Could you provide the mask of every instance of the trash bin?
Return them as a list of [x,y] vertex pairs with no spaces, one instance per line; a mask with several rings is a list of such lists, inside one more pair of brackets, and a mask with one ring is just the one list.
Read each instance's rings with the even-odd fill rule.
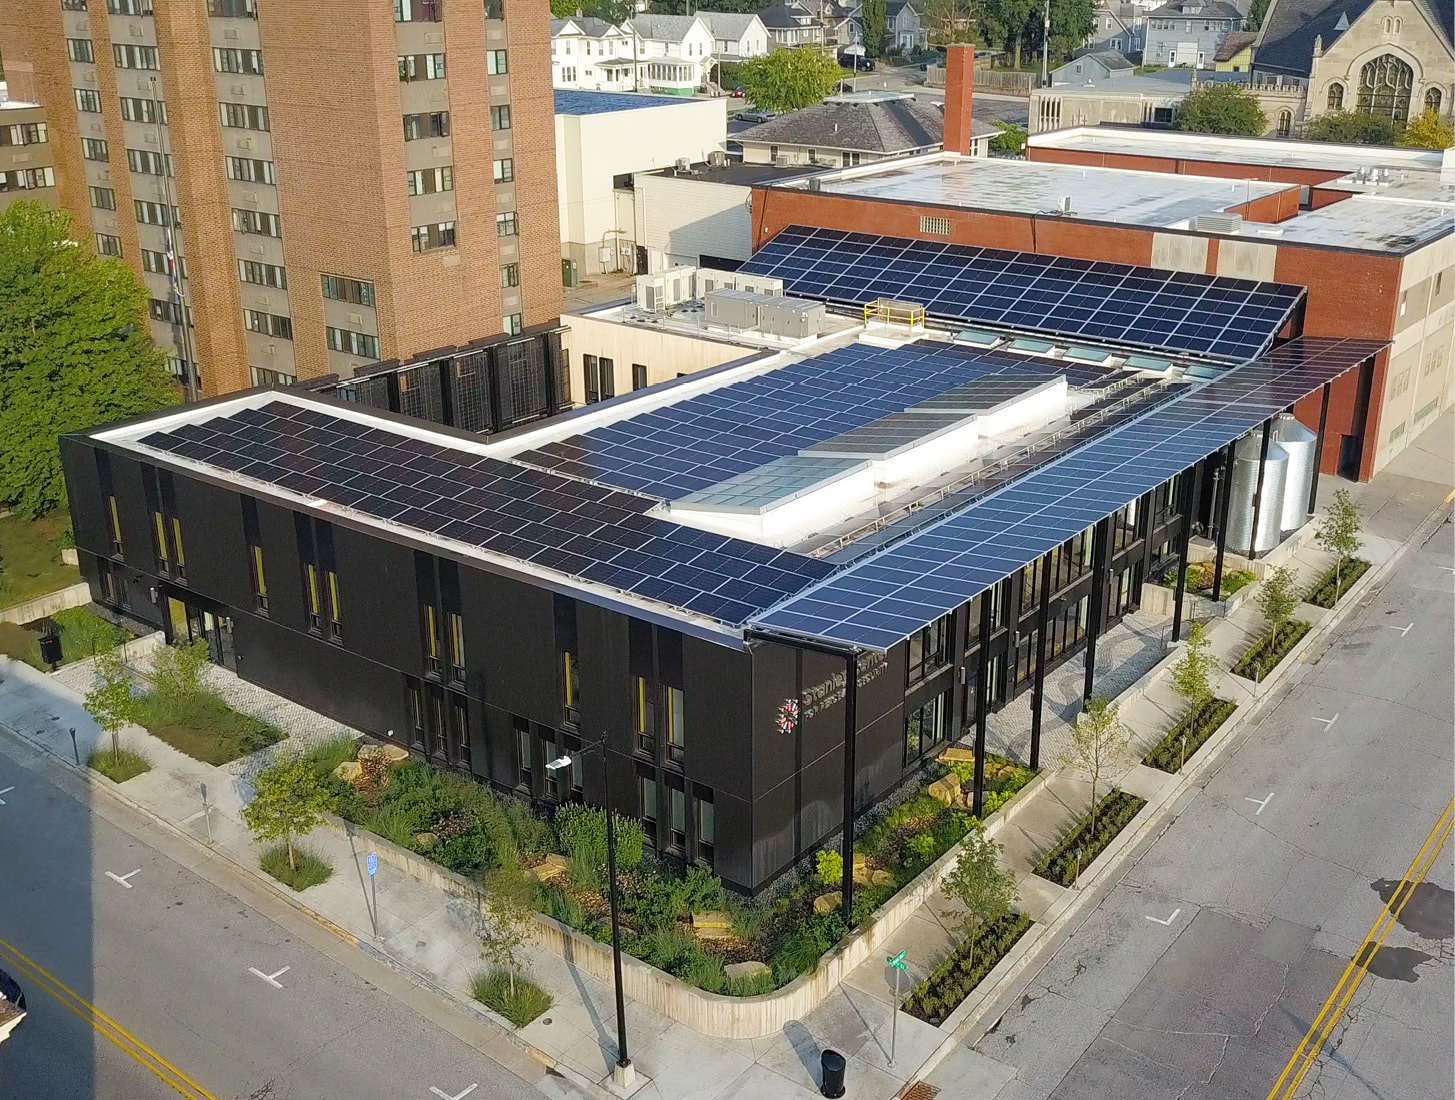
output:
[[831,1049],[825,1049],[821,1055],[822,1082],[821,1095],[832,1100],[845,1096],[846,1058],[840,1053]]

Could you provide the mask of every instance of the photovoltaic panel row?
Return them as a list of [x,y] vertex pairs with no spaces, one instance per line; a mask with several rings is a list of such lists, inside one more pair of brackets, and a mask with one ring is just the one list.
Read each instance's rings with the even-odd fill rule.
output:
[[1308,338],[1291,341],[1257,361],[1231,371],[1218,380],[1166,404],[872,556],[859,561],[754,619],[752,625],[876,649],[887,649],[1165,481],[1378,352],[1385,344],[1377,341]]
[[735,624],[828,573],[832,567],[807,557],[645,516],[653,501],[335,416],[323,407],[278,402],[143,437],[143,445],[401,525],[423,536],[445,538]]
[[1246,361],[1266,350],[1304,294],[1303,287],[1154,268],[792,225],[778,234],[743,264],[743,272],[783,278],[787,294],[858,306],[881,297],[905,299],[925,305],[930,316],[1174,352]]
[[[1030,359],[1008,353],[919,344],[890,349],[856,344],[813,357],[517,455],[521,461],[573,477],[592,480],[675,501],[938,396],[975,379],[991,379],[1002,374],[1039,383],[1065,373],[1074,385],[1078,370],[1063,363]],[[1086,377],[1101,372],[1088,367]]]

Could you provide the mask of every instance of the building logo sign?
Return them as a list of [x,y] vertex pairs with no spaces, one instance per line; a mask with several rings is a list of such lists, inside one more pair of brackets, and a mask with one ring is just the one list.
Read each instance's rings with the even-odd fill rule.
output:
[[777,716],[777,723],[780,734],[790,734],[795,730],[799,717],[799,705],[797,699],[790,698],[785,700],[779,708]]
[[[812,718],[844,700],[846,696],[846,676],[844,672],[839,672],[804,690],[802,713],[803,718]],[[860,690],[876,679],[887,669],[887,657],[884,653],[871,652],[860,655],[857,682]]]

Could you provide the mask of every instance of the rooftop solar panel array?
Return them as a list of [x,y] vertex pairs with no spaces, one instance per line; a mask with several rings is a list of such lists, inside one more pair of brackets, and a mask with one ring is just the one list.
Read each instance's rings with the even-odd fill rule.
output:
[[604,487],[590,485],[332,414],[319,406],[273,401],[266,405],[144,436],[140,444],[234,474],[315,498],[434,537],[445,538],[734,624],[830,572],[831,566],[807,557],[645,516],[653,501]]
[[875,649],[887,649],[1067,540],[1381,350],[1384,342],[1314,338],[1295,340],[1205,386],[1160,407],[874,555],[861,560],[752,620],[755,626]]
[[574,477],[593,480],[675,501],[936,397],[979,378],[990,382],[1007,375],[1007,385],[990,387],[997,403],[1026,388],[1065,374],[1072,383],[1103,373],[1095,368],[1071,368],[1056,361],[1039,361],[1003,352],[925,345],[889,349],[857,344],[795,362],[757,376],[517,455],[519,460]]
[[907,298],[925,306],[930,316],[1093,340],[1106,340],[1143,348],[1245,361],[1265,351],[1305,292],[1296,286],[1012,251],[792,225],[778,234],[743,264],[742,272],[781,277],[789,294],[858,306],[881,297]]

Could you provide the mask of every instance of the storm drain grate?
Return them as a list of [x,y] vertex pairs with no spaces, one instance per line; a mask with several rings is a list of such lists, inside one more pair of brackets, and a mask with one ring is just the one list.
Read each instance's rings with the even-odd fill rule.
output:
[[900,1092],[898,1100],[935,1100],[941,1090],[937,1087],[923,1082],[917,1082],[908,1085]]

